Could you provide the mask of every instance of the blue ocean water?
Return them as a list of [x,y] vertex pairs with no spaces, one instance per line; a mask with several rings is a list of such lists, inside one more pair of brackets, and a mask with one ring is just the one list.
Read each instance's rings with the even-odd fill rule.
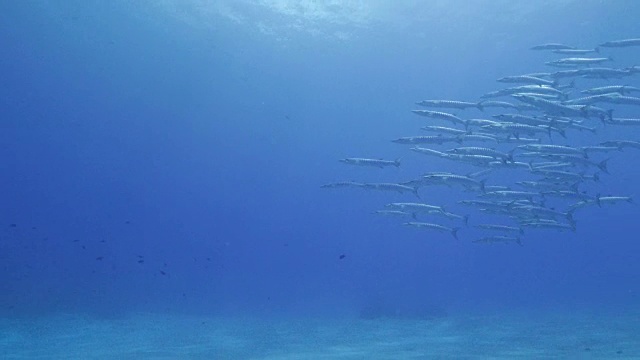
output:
[[[411,114],[417,100],[434,99],[477,101],[482,94],[512,85],[494,81],[502,76],[559,71],[543,64],[559,57],[530,47],[554,41],[588,49],[607,41],[639,37],[637,1],[320,1],[259,0],[76,1],[68,1],[7,1],[0,3],[0,102],[3,114],[0,135],[3,192],[0,213],[0,342],[4,358],[340,358],[446,358],[488,356],[511,358],[640,356],[640,334],[637,327],[640,286],[638,206],[625,203],[576,211],[576,232],[527,230],[522,245],[471,243],[484,233],[472,227],[462,227],[457,241],[448,234],[402,227],[403,220],[372,215],[387,203],[416,201],[412,194],[346,189],[323,189],[321,185],[340,181],[405,182],[426,172],[445,171],[467,174],[479,168],[417,154],[389,140],[404,136],[428,135],[419,129],[431,121]],[[600,174],[600,182],[585,182],[583,189],[591,194],[630,196],[640,193],[637,148],[592,155],[608,161],[609,174]],[[597,135],[575,131],[551,138],[558,145],[587,146],[606,140],[640,140],[638,128],[609,126],[592,119]],[[420,190],[421,200],[470,216],[470,224],[481,224],[482,215],[456,203],[470,195],[457,188],[429,187]],[[615,69],[640,65],[640,47],[601,49]],[[337,160],[349,157],[401,159],[401,167],[380,169],[347,166]],[[578,78],[572,98],[588,87],[612,85],[640,86],[638,75],[612,80]],[[521,180],[515,171],[499,170],[487,177],[487,184],[500,185]],[[614,105],[614,118],[640,118],[637,106]],[[486,118],[491,112],[473,109],[454,112],[466,118]],[[381,337],[390,341],[384,351],[377,348]],[[576,330],[576,340],[556,340]],[[498,352],[512,346],[521,352]]]

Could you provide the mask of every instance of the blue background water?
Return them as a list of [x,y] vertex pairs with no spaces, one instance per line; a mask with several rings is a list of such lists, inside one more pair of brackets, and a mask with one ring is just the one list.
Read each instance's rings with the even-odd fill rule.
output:
[[[471,100],[500,87],[497,77],[545,70],[549,55],[527,49],[543,42],[562,42],[588,48],[605,41],[638,36],[636,1],[461,2],[331,2],[325,5],[283,1],[164,1],[157,2],[95,1],[7,1],[0,3],[0,77],[2,193],[0,209],[0,312],[7,315],[77,312],[113,315],[134,311],[277,315],[314,314],[355,315],[370,307],[406,314],[437,314],[457,311],[637,306],[640,287],[638,208],[630,205],[586,210],[578,215],[578,233],[533,232],[525,237],[525,246],[480,246],[469,242],[480,233],[464,228],[458,242],[446,234],[424,233],[400,226],[398,221],[369,214],[391,200],[412,200],[412,196],[360,191],[327,191],[319,185],[339,180],[406,181],[425,171],[466,171],[470,168],[424,158],[388,141],[399,136],[418,135],[422,120],[409,113],[415,101],[430,98]],[[609,175],[596,190],[617,195],[638,194],[639,159],[632,149],[612,156]],[[404,158],[401,169],[354,169],[336,161],[349,156]],[[617,66],[640,64],[638,49],[612,50]],[[449,189],[428,190],[421,194],[431,203],[453,203]],[[634,129],[607,130],[607,138],[639,139]],[[571,135],[569,143],[589,143],[588,135]],[[639,117],[629,108],[616,113],[619,117]],[[638,77],[623,82],[638,86]]]

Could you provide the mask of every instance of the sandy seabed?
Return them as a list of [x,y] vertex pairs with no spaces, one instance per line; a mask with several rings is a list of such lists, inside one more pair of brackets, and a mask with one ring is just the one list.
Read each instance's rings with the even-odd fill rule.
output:
[[640,359],[640,312],[600,315],[585,313],[517,313],[451,317],[431,319],[335,319],[313,318],[260,319],[244,318],[204,318],[182,315],[152,314],[137,314],[117,319],[97,319],[92,317],[66,314],[34,319],[0,319],[0,359],[279,359],[553,359]]

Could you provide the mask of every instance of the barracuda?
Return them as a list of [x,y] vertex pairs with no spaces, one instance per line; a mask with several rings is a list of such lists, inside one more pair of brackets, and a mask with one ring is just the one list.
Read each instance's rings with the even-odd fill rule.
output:
[[377,159],[357,158],[345,158],[345,159],[338,160],[343,163],[352,165],[361,166],[375,167],[382,168],[389,166],[393,166],[398,167],[400,166],[400,159],[392,160],[394,161],[388,160]]
[[435,230],[439,231],[448,232],[457,240],[458,238],[457,231],[458,233],[459,228],[452,228],[437,224],[418,222],[409,222],[404,224],[404,225],[409,226],[411,226],[419,228]]

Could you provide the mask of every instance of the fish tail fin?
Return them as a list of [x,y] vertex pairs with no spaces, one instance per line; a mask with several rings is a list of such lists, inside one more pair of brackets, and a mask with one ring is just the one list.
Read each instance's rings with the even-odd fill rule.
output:
[[608,111],[607,109],[607,115],[609,120],[612,121],[612,119],[613,109],[609,109]]
[[483,193],[487,192],[485,191],[485,187],[486,179],[484,179],[480,181],[480,189],[482,192]]
[[413,187],[413,191],[412,191],[417,198],[421,199],[421,198],[418,191],[419,189],[419,187],[415,186],[417,187]]
[[602,171],[607,174],[609,174],[609,172],[607,168],[607,163],[609,160],[609,158],[608,158],[598,163],[598,168]]
[[599,193],[597,194],[596,194],[595,198],[596,204],[597,202],[598,207],[602,207],[602,204],[600,200],[601,198],[601,194]]
[[523,228],[519,228],[519,234],[524,235],[524,229]]
[[572,183],[571,188],[572,190],[577,193],[579,192],[579,188],[580,182],[577,182],[573,184]]
[[564,129],[558,129],[561,136],[566,139],[567,137],[566,138],[566,133]]
[[400,167],[401,163],[401,159],[402,159],[401,157],[394,160],[394,166],[399,167]]
[[607,125],[607,121],[606,116],[600,115],[602,116],[599,116],[600,121],[602,122],[603,126],[606,126]]
[[481,101],[476,104],[476,106],[480,111],[484,111],[484,108],[483,103],[486,101],[484,100]]
[[573,231],[575,231],[576,223],[576,222],[573,216],[573,211],[574,213],[575,209],[572,209],[567,212],[567,221],[568,221],[570,226],[572,227]]
[[459,240],[457,233],[459,229],[460,228],[453,228],[451,231],[453,237],[457,240]]
[[600,180],[600,178],[599,173],[594,173],[593,178],[593,179],[595,182],[599,182]]
[[463,222],[466,227],[468,227],[468,225],[469,215],[467,214],[468,215],[464,215],[463,218]]
[[413,219],[416,220],[417,220],[417,215],[414,211],[413,213],[411,213]]

